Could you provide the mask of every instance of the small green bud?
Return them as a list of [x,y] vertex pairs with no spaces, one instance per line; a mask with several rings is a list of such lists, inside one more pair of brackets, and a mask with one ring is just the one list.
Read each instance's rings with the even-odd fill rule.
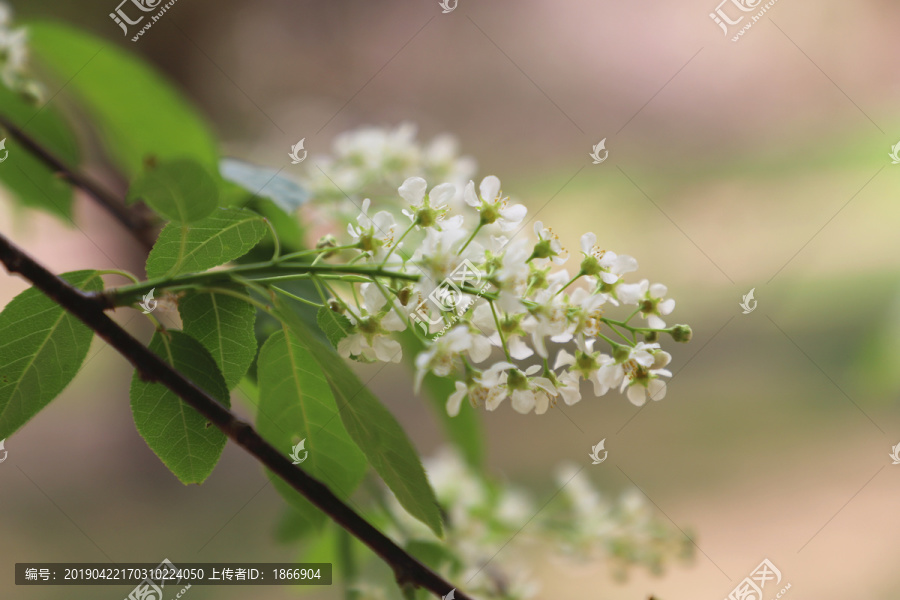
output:
[[659,338],[659,331],[648,331],[644,335],[645,342],[650,343],[657,342]]
[[692,337],[692,330],[688,325],[680,324],[673,327],[669,332],[675,342],[689,342]]
[[[332,234],[328,234],[319,239],[315,247],[317,249],[333,248],[337,246],[337,242],[336,238]],[[323,258],[328,258],[337,253],[333,251],[327,251],[323,253]]]
[[397,298],[402,306],[407,306],[412,294],[412,287],[405,287],[400,290],[397,294]]

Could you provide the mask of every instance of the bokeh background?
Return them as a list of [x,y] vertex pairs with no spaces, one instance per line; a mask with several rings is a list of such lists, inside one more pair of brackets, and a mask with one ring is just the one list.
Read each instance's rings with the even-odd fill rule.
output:
[[[289,147],[303,136],[311,155],[327,152],[334,135],[362,124],[418,123],[421,139],[450,131],[480,164],[480,175],[494,174],[574,251],[580,234],[592,229],[605,247],[639,258],[641,276],[666,283],[677,304],[674,321],[692,324],[695,339],[672,350],[674,376],[665,399],[638,410],[616,393],[529,417],[504,409],[485,414],[491,471],[548,499],[555,491],[551,473],[559,461],[586,461],[591,446],[605,437],[610,459],[588,472],[611,497],[636,484],[675,526],[693,532],[698,549],[692,565],[671,567],[662,578],[634,572],[626,584],[614,583],[605,564],[570,565],[533,555],[533,570],[544,586],[539,598],[721,600],[764,558],[772,560],[792,586],[786,598],[900,598],[896,560],[900,550],[900,470],[887,455],[900,440],[900,243],[897,198],[900,170],[887,155],[900,138],[900,54],[896,53],[900,5],[889,0],[778,2],[735,44],[709,18],[716,1],[660,2],[459,0],[457,11],[442,15],[437,0],[366,2],[180,0],[137,44],[124,39],[109,17],[115,1],[13,1],[18,18],[64,20],[121,44],[155,64],[207,115],[231,156],[282,167]],[[147,448],[134,429],[128,402],[129,368],[113,351],[97,343],[75,384],[6,444],[10,458],[0,466],[0,598],[119,598],[127,588],[15,588],[12,563],[32,561],[291,561],[299,548],[276,544],[271,534],[282,504],[255,462],[231,444],[207,484],[182,487]],[[57,271],[118,266],[142,273],[142,251],[110,218],[81,197],[76,206],[76,227],[0,202],[1,229]],[[442,445],[440,429],[429,407],[412,395],[409,374],[394,367],[362,371],[427,456]],[[294,598],[289,588],[194,587],[190,599]],[[150,324],[134,311],[120,310],[117,318],[145,340],[150,338]],[[0,279],[2,305],[27,286],[4,274]],[[604,137],[610,159],[593,166],[587,152]],[[745,316],[737,303],[753,287],[759,307]],[[312,592],[308,598],[334,598],[338,589]],[[112,188],[122,184],[97,170]]]

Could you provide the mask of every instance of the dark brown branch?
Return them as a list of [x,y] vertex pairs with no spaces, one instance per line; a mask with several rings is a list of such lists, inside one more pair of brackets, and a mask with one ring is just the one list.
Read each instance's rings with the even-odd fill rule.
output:
[[150,221],[129,208],[114,195],[107,191],[96,182],[67,165],[58,157],[43,146],[22,129],[0,114],[0,126],[46,165],[55,171],[60,173],[75,186],[81,189],[115,218],[144,245],[149,248],[154,244],[153,226]]
[[[10,273],[18,273],[46,295],[83,322],[105,340],[133,365],[143,380],[162,384],[205,417],[237,444],[242,447],[337,523],[365,544],[391,566],[400,585],[413,585],[425,588],[441,597],[455,587],[407,553],[338,498],[321,482],[305,473],[260,436],[251,425],[236,418],[230,411],[147,348],[107,316],[102,303],[95,297],[80,291],[53,274],[0,234],[0,260]],[[455,596],[461,600],[473,600],[458,590]]]

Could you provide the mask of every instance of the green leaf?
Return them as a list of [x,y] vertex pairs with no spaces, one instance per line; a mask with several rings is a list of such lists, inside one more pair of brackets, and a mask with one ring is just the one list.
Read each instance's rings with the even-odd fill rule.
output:
[[453,553],[446,547],[440,543],[430,541],[413,539],[406,543],[405,549],[408,553],[428,567],[437,571],[443,571],[445,566],[449,564],[455,568],[459,568],[463,567]]
[[149,278],[178,275],[184,273],[201,272],[235,259],[245,254],[265,236],[268,230],[263,219],[258,215],[245,209],[224,208],[215,210],[209,217],[192,224],[169,223],[162,231],[147,260],[146,271]]
[[[447,398],[455,392],[454,378],[448,377],[439,377],[429,372],[423,380],[423,391],[449,438],[459,450],[468,464],[479,472],[483,470],[485,457],[484,429],[478,412],[466,400],[461,404],[460,411],[456,417],[449,416],[446,409]],[[422,343],[411,330],[400,332],[399,339],[402,345],[404,362],[414,368],[414,358],[422,349]]]
[[220,173],[225,179],[234,183],[251,193],[253,197],[263,197],[271,200],[283,211],[288,214],[296,213],[297,209],[308,201],[309,195],[307,191],[297,183],[279,174],[280,170],[261,167],[235,159],[223,159],[220,163]]
[[190,293],[180,300],[178,308],[183,322],[183,331],[201,343],[210,353],[221,371],[228,389],[233,389],[246,373],[256,354],[257,346],[254,330],[256,315],[255,307],[240,299],[229,295],[203,292]]
[[185,223],[195,222],[209,215],[218,206],[219,196],[218,183],[211,173],[200,164],[192,160],[178,159],[157,164],[148,168],[134,181],[129,189],[127,199],[129,203],[141,199],[158,213],[170,220]]
[[[148,445],[182,483],[202,483],[210,474],[218,461],[226,442],[226,436],[162,384],[144,382],[135,371],[130,391],[132,412],[137,429]],[[185,333],[174,330],[155,333],[148,348],[225,406],[230,406],[228,389],[212,357],[200,343]]]
[[53,97],[62,89],[75,95],[96,125],[102,142],[110,159],[131,178],[140,173],[148,156],[160,159],[191,157],[212,171],[217,170],[218,156],[216,140],[199,114],[181,93],[144,60],[125,51],[117,45],[60,23],[38,22],[29,25],[30,48],[39,62],[48,67],[56,77],[59,87],[50,90],[48,96]]
[[347,317],[332,310],[326,306],[322,306],[317,312],[317,323],[334,347],[336,348],[340,340],[347,336],[352,328],[352,324]]
[[301,320],[279,296],[275,300],[278,313],[318,365],[334,393],[341,418],[347,431],[394,494],[399,502],[410,514],[430,527],[438,536],[442,536],[442,524],[439,507],[416,450],[403,429],[393,416],[379,401],[335,352],[317,339]]
[[[345,499],[356,489],[364,476],[367,465],[366,459],[348,435],[340,419],[334,397],[327,381],[309,352],[291,331],[283,330],[275,333],[267,340],[260,352],[258,364],[259,392],[260,399],[257,409],[257,428],[260,434],[274,446],[289,455],[295,445],[303,439],[306,459],[300,463],[302,469],[323,482],[340,498]],[[312,523],[317,521],[322,513],[292,488],[270,472],[269,476],[278,491]]]
[[254,198],[247,206],[267,219],[275,230],[282,245],[282,249],[300,250],[304,248],[306,235],[300,219],[293,213],[289,214],[285,212],[271,200],[266,198]]
[[[1,181],[23,205],[42,210],[71,221],[73,191],[71,184],[58,176],[56,172],[22,146],[12,137],[5,137],[5,147],[9,154],[0,169]],[[42,109],[27,102],[4,86],[0,85],[0,111],[8,119],[21,128],[31,137],[68,165],[76,168],[80,159],[75,136],[67,124],[53,108]]]
[[[0,313],[0,439],[4,439],[16,431],[48,404],[68,385],[78,372],[88,352],[93,335],[93,331],[36,288],[29,288],[15,297]],[[73,285],[87,291],[102,291],[103,283],[96,271],[86,270],[67,273],[60,276]]]

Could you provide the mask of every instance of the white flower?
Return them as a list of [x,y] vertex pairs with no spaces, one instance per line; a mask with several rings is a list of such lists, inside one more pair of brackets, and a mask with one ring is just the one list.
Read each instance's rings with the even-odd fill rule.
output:
[[359,356],[369,360],[379,360],[385,362],[400,362],[402,351],[399,342],[390,336],[390,332],[405,330],[406,324],[389,305],[386,309],[387,301],[376,285],[371,283],[361,285],[361,292],[364,300],[363,315],[357,318],[354,314],[348,314],[348,318],[353,326],[353,331],[338,342],[337,351],[343,357]]
[[507,375],[505,371],[516,366],[507,362],[501,362],[494,365],[471,380],[468,385],[460,381],[455,382],[455,391],[448,399],[446,407],[449,416],[457,416],[463,399],[468,396],[473,406],[484,406],[489,410],[494,410],[508,394],[508,390],[504,386]]
[[640,342],[631,350],[630,357],[620,365],[624,376],[621,383],[620,391],[627,389],[627,397],[635,406],[641,406],[646,403],[648,395],[653,400],[657,401],[663,399],[666,393],[666,383],[658,378],[662,376],[671,377],[672,373],[664,367],[671,361],[671,355],[664,351],[659,350],[659,344],[648,344]]
[[415,378],[415,391],[419,390],[423,379],[426,373],[431,372],[441,377],[449,375],[453,368],[455,362],[463,352],[477,353],[484,352],[479,339],[480,335],[473,335],[467,325],[460,325],[453,328],[445,334],[431,341],[428,348],[417,356],[415,362],[417,370]]
[[410,177],[398,189],[399,194],[408,204],[410,210],[402,209],[403,214],[410,218],[411,222],[420,227],[432,227],[438,229],[448,228],[453,229],[459,228],[463,222],[462,214],[450,218],[445,217],[448,210],[447,203],[456,195],[456,188],[453,184],[445,183],[436,186],[432,189],[430,194],[426,194],[427,184],[422,177]]
[[347,230],[353,240],[362,251],[375,255],[384,254],[383,249],[393,247],[397,226],[392,215],[386,211],[380,211],[371,217],[367,214],[372,201],[368,198],[363,201],[362,211],[357,217],[358,227],[348,223]]
[[465,205],[462,199],[464,187],[478,168],[470,157],[459,157],[456,143],[452,136],[443,135],[426,144],[416,140],[416,127],[410,123],[403,123],[395,127],[376,127],[368,126],[342,133],[335,138],[330,155],[317,156],[315,161],[309,161],[303,173],[303,185],[310,191],[313,201],[328,206],[329,212],[342,219],[351,218],[356,214],[354,203],[367,196],[392,202],[390,208],[403,209],[396,195],[397,187],[409,177],[418,176],[430,181],[436,180],[453,184],[454,192],[450,205],[455,211]]
[[509,204],[509,198],[501,198],[501,187],[500,180],[495,176],[488,176],[483,179],[479,187],[480,197],[475,193],[474,181],[470,181],[465,190],[464,199],[467,204],[478,209],[481,215],[481,223],[485,225],[496,223],[502,231],[511,231],[517,228],[527,213],[527,208],[520,204]]
[[549,259],[554,263],[560,265],[565,263],[568,258],[568,253],[562,245],[558,237],[550,228],[546,228],[541,221],[536,221],[533,228],[535,234],[539,240],[535,245],[532,254],[533,258],[542,260]]
[[11,29],[11,11],[8,5],[0,3],[0,82],[7,87],[15,91],[20,92],[37,100],[43,95],[43,87],[27,75],[27,61],[28,57],[27,32],[25,28]]
[[[522,316],[509,316],[501,317],[497,316],[501,319],[501,327],[506,323],[504,330],[507,347],[513,359],[522,360],[529,358],[535,352],[520,338],[527,333],[517,324],[522,320]],[[496,324],[491,306],[487,301],[481,301],[473,312],[471,322],[483,335],[487,336],[492,346],[501,347],[502,343],[500,335],[496,328]]]
[[666,325],[665,321],[659,317],[671,314],[675,306],[675,299],[664,299],[668,291],[666,286],[658,283],[651,286],[646,278],[639,283],[620,285],[616,291],[617,297],[625,304],[640,305],[642,317],[648,319],[648,326],[653,329],[664,329]]
[[532,342],[536,352],[543,358],[547,358],[548,354],[544,338],[549,336],[552,342],[565,343],[572,339],[572,328],[569,319],[569,306],[564,296],[557,293],[563,285],[562,280],[568,281],[568,273],[564,269],[550,278],[552,280],[548,288],[536,291],[534,299],[538,306],[531,310],[531,314],[523,322],[523,329],[531,334]]
[[594,389],[594,395],[598,397],[605,395],[610,388],[618,386],[624,374],[621,366],[615,364],[612,357],[599,351],[593,351],[594,339],[583,341],[579,337],[577,355],[574,356],[563,349],[558,352],[554,368],[568,366],[572,369],[560,376],[561,380],[564,376],[568,380],[582,378],[592,382]]
[[604,283],[610,285],[617,283],[625,273],[637,270],[638,266],[637,262],[633,257],[626,255],[618,255],[612,251],[602,250],[597,246],[595,233],[588,232],[581,236],[581,246],[584,257],[581,266],[581,272],[592,277],[598,277]]
[[601,319],[604,311],[601,307],[609,298],[605,293],[593,293],[583,288],[578,288],[571,294],[570,303],[575,309],[569,318],[575,323],[574,332],[593,337],[599,334],[602,323]]
[[[516,389],[512,391],[511,402],[514,410],[522,414],[527,414],[533,410],[538,414],[544,414],[551,404],[551,397],[558,395],[558,391],[551,380],[545,377],[529,377],[528,382],[528,387],[524,389]],[[526,376],[534,374],[542,368],[538,365],[533,365],[524,372]]]
[[483,399],[486,410],[491,411],[495,410],[507,396],[509,392],[506,386],[508,378],[508,370],[517,368],[514,364],[507,362],[498,362],[482,373],[479,377],[480,387],[489,392]]
[[581,400],[580,380],[577,374],[570,371],[565,371],[556,377],[555,387],[558,393],[563,399],[566,405],[573,405]]

